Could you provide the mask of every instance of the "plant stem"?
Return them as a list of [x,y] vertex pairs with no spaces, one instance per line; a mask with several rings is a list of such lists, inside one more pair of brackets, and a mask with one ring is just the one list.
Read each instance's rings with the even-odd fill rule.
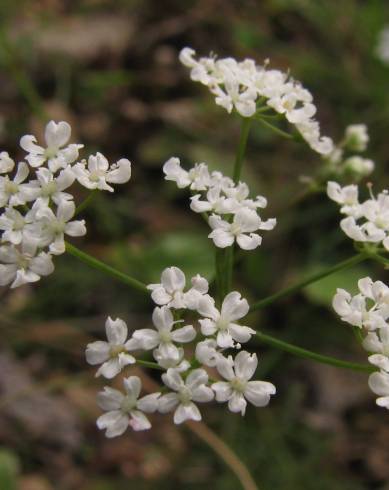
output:
[[163,371],[165,371],[165,369],[158,364],[154,362],[142,360],[137,359],[136,362],[136,364],[149,368],[158,370]]
[[233,174],[233,180],[236,185],[239,181],[241,173],[243,161],[246,149],[247,143],[251,122],[251,118],[242,118],[241,127],[240,138],[234,165]]
[[384,266],[389,267],[389,260],[376,253],[377,254],[371,254],[370,257],[372,259],[379,263],[383,264]]
[[369,372],[373,372],[378,369],[370,365],[344,361],[340,359],[320,354],[283,341],[257,331],[255,335],[262,341],[274,347],[300,357],[316,361],[320,363],[330,365],[336,367],[358,371]]
[[[216,268],[216,279],[218,298],[220,304],[222,300],[231,289],[234,258],[234,245],[221,249],[217,248],[215,260]],[[242,118],[241,125],[240,135],[233,171],[233,180],[236,185],[239,181],[241,174],[243,162],[249,134],[251,122],[251,118]],[[229,219],[231,222],[232,216]]]
[[243,462],[233,450],[206,425],[203,423],[188,421],[187,425],[191,431],[197,435],[201,439],[219,456],[236,476],[240,482],[241,485],[244,490],[258,490],[258,487],[245,464]]
[[131,287],[136,290],[148,295],[150,294],[145,284],[120,271],[119,271],[90,255],[82,251],[66,241],[66,251],[78,259],[90,266],[108,275],[117,279]]
[[271,124],[267,121],[259,117],[254,119],[259,122],[266,127],[279,135],[284,137],[285,138],[290,139],[294,139],[294,136],[286,132]]
[[92,202],[98,193],[99,191],[96,189],[93,190],[93,191],[89,193],[89,194],[77,207],[75,211],[75,215],[73,216],[76,216],[85,210],[88,205]]
[[281,298],[299,290],[310,284],[341,270],[348,268],[370,258],[375,258],[363,252],[358,254],[335,265],[311,276],[297,283],[263,299],[251,305],[250,311],[254,311],[268,305]]

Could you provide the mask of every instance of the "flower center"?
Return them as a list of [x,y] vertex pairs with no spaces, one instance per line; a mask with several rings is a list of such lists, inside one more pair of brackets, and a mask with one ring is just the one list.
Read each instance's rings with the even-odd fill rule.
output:
[[44,152],[44,156],[48,159],[54,158],[57,154],[58,150],[58,148],[54,147],[47,147]]
[[57,190],[57,186],[55,181],[51,181],[53,182],[50,182],[41,186],[41,195],[45,197],[48,197],[55,193]]
[[137,401],[134,397],[130,396],[126,396],[122,401],[120,405],[121,410],[126,413],[128,413],[133,410],[136,406]]
[[166,343],[170,343],[171,341],[171,332],[167,330],[161,330],[159,333],[160,338],[161,342]]
[[235,377],[230,381],[230,385],[232,388],[234,390],[240,393],[244,393],[245,390],[247,385],[247,381],[245,381],[237,377]]
[[12,181],[8,181],[5,185],[5,191],[8,195],[12,195],[17,193],[18,191],[18,185],[16,184]]
[[115,358],[116,357],[121,353],[126,351],[123,345],[115,345],[110,348],[109,354],[111,358]]
[[188,387],[184,386],[185,387],[181,388],[179,393],[178,396],[179,399],[182,404],[187,404],[191,401],[192,397],[192,395],[191,391]]

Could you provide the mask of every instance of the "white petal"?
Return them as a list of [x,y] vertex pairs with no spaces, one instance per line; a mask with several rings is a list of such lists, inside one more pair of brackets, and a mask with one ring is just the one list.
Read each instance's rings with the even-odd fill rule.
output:
[[168,292],[179,291],[183,291],[186,281],[184,273],[180,269],[176,267],[170,267],[165,269],[162,273],[161,278],[161,282],[163,286]]
[[221,310],[221,315],[223,319],[227,319],[233,321],[240,319],[247,315],[249,310],[249,306],[247,300],[243,298],[241,298],[241,294],[236,291],[231,292],[224,298]]
[[120,365],[119,360],[117,357],[115,357],[103,363],[96,373],[96,377],[103,375],[105,378],[110,379],[114,378],[116,375],[120,373],[122,369]]
[[251,379],[254,374],[257,367],[258,363],[257,357],[255,353],[251,355],[245,351],[241,351],[236,355],[234,363],[235,373],[238,378],[242,379],[247,381],[247,380]]
[[153,393],[145,396],[138,400],[137,404],[137,408],[142,411],[147,413],[151,413],[155,412],[158,408],[159,404],[159,398],[161,394],[162,393],[156,392],[158,393]]
[[110,170],[107,174],[106,181],[112,183],[117,184],[121,184],[125,183],[129,181],[131,176],[131,162],[126,159],[122,159],[117,162],[117,168]]
[[212,384],[212,388],[215,392],[216,396],[216,400],[219,402],[225,402],[231,398],[232,394],[232,389],[229,383],[227,382],[217,382]]
[[106,342],[100,341],[96,341],[88,344],[86,350],[86,359],[89,364],[94,365],[104,362],[109,358],[110,348],[109,344]]
[[165,306],[160,307],[156,307],[153,312],[152,317],[153,322],[155,326],[158,330],[165,331],[165,330],[170,331],[173,325],[174,320],[173,315],[170,309]]
[[201,419],[201,415],[199,410],[195,404],[190,402],[190,403],[184,405],[180,404],[177,408],[174,414],[174,424],[180,424],[187,420],[191,420],[200,421]]
[[244,395],[250,403],[257,407],[261,407],[266,406],[269,402],[270,396],[276,394],[276,389],[274,385],[270,383],[262,381],[250,381],[247,385],[245,390]]
[[228,402],[228,407],[230,411],[235,413],[240,412],[244,416],[247,404],[247,403],[242,394],[241,393],[233,392],[232,396],[231,397]]
[[122,320],[118,318],[114,320],[110,317],[108,317],[105,324],[106,333],[109,343],[115,345],[120,345],[124,344],[127,338],[128,331],[126,323]]
[[161,413],[167,413],[174,409],[178,404],[179,402],[178,397],[176,393],[169,393],[165,395],[164,395],[159,398],[158,407],[158,411]]
[[101,408],[106,411],[115,410],[119,409],[122,402],[124,398],[123,394],[119,391],[115,389],[109,387],[105,387],[103,391],[99,392],[97,396],[97,402],[100,407]]
[[141,412],[136,410],[132,410],[130,413],[129,425],[134,431],[138,431],[147,430],[151,428],[151,424],[147,417]]
[[191,342],[196,336],[196,332],[192,325],[187,325],[172,332],[172,340],[176,342],[183,343]]
[[142,384],[140,378],[136,376],[131,376],[123,379],[123,383],[126,393],[132,397],[136,399],[138,398],[142,387]]
[[97,425],[99,429],[106,429],[105,437],[112,438],[118,436],[124,433],[128,426],[129,420],[128,416],[124,414],[118,410],[114,410],[116,411],[111,411],[101,416],[97,420]]
[[211,238],[216,246],[220,248],[225,248],[231,246],[234,242],[234,237],[230,232],[217,228],[219,229],[214,229],[208,236],[208,238]]
[[251,235],[241,234],[236,237],[236,240],[239,246],[244,250],[253,250],[258,247],[261,243],[262,241],[262,237],[257,234],[253,233],[249,233]]

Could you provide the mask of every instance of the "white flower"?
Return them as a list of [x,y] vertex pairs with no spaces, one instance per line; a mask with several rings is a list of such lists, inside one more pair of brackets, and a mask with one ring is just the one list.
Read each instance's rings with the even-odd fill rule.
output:
[[253,209],[243,208],[238,211],[234,216],[232,222],[225,221],[219,215],[212,215],[209,219],[209,223],[213,231],[208,235],[217,247],[224,248],[232,245],[236,241],[240,248],[247,250],[252,250],[258,247],[261,243],[262,237],[254,232],[258,230],[270,230],[274,228],[276,224],[276,219],[270,219],[263,221]]
[[218,345],[215,339],[208,339],[197,343],[195,351],[195,357],[198,362],[209,367],[215,367],[217,363],[218,359],[221,354],[217,350]]
[[55,177],[53,173],[48,169],[44,167],[39,168],[36,172],[36,176],[39,184],[39,193],[37,197],[40,204],[49,205],[51,199],[58,206],[62,201],[73,200],[73,195],[68,193],[62,192],[71,186],[75,180],[75,176],[71,166],[67,166]]
[[206,336],[216,336],[217,345],[223,348],[234,347],[235,342],[242,343],[247,342],[256,331],[246,326],[241,326],[235,322],[245,316],[249,310],[249,306],[246,299],[241,298],[241,294],[235,291],[228,294],[223,301],[220,312],[216,309],[214,300],[208,295],[204,296],[199,302],[198,309],[199,314],[206,318],[199,319],[201,327],[201,332]]
[[115,164],[110,165],[105,156],[98,152],[94,155],[89,156],[88,163],[84,160],[74,165],[73,170],[79,183],[89,189],[94,189],[105,190],[113,192],[114,188],[108,184],[122,184],[128,182],[131,176],[131,162],[125,158],[121,159]]
[[31,222],[29,213],[24,217],[17,209],[13,208],[6,208],[5,212],[0,216],[0,230],[4,230],[1,239],[2,242],[9,242],[15,245],[19,245],[22,241],[24,236],[25,229],[27,224]]
[[176,182],[178,188],[184,188],[188,187],[192,190],[202,191],[207,189],[210,185],[211,181],[207,165],[204,163],[197,163],[193,168],[188,171],[184,170],[181,166],[179,157],[172,157],[166,161],[163,167],[163,171],[165,174],[165,180]]
[[25,158],[32,167],[41,167],[46,161],[49,168],[52,172],[57,172],[60,168],[64,168],[69,164],[73,163],[78,158],[79,150],[84,145],[74,144],[67,145],[71,135],[71,126],[66,122],[62,121],[58,123],[50,120],[45,129],[45,136],[46,147],[39,146],[34,135],[26,135],[21,138],[20,145],[23,149],[29,153]]
[[377,405],[384,408],[389,409],[389,374],[383,371],[379,372],[375,372],[370,375],[368,383],[370,388],[373,392],[379,396],[376,401]]
[[346,159],[343,163],[345,169],[350,171],[358,177],[364,177],[372,173],[375,167],[374,162],[370,159],[366,159],[359,156],[353,156]]
[[178,371],[174,369],[168,369],[168,371],[162,375],[163,382],[172,390],[177,393],[169,393],[160,397],[158,409],[162,413],[167,413],[175,408],[174,419],[174,424],[180,424],[187,420],[201,421],[201,416],[200,411],[194,402],[198,402],[202,403],[211,401],[214,397],[213,391],[207,386],[208,380],[208,375],[204,369],[196,369],[190,372],[184,381]]
[[167,306],[154,308],[152,319],[156,329],[139,329],[134,332],[132,338],[128,344],[131,348],[137,349],[137,347],[145,350],[158,349],[156,354],[159,359],[161,358],[178,363],[182,357],[181,352],[174,343],[187,343],[192,341],[196,337],[196,332],[192,325],[187,325],[177,329],[173,330],[175,322],[171,311]]
[[39,192],[35,183],[31,183],[23,184],[27,178],[29,173],[28,165],[24,162],[19,162],[16,173],[12,181],[8,175],[4,176],[0,176],[0,207],[6,206],[7,204],[12,207],[25,204],[28,201],[34,200],[37,196]]
[[330,138],[321,136],[319,125],[313,118],[316,108],[312,101],[312,95],[297,82],[278,70],[268,70],[266,66],[258,66],[251,58],[239,62],[232,58],[218,59],[214,56],[195,59],[195,51],[190,48],[184,48],[180,53],[179,60],[191,70],[190,75],[191,79],[206,85],[215,97],[215,102],[224,108],[230,113],[234,109],[244,117],[251,117],[256,113],[258,101],[266,104],[280,114],[284,114],[287,120],[295,125],[312,149],[322,154],[330,154],[333,150],[333,143]]
[[179,372],[183,372],[187,371],[190,367],[189,361],[184,358],[185,354],[183,347],[178,347],[178,358],[166,357],[164,349],[156,348],[153,352],[153,356],[159,365],[165,369],[174,368]]
[[89,364],[93,365],[102,364],[96,373],[96,377],[102,375],[106,378],[111,379],[121,372],[126,365],[133,364],[137,361],[133,356],[128,353],[128,344],[127,339],[128,331],[126,323],[118,317],[115,321],[108,317],[105,324],[105,328],[108,342],[102,341],[96,341],[87,345],[86,354],[86,359]]
[[220,356],[217,365],[217,369],[221,376],[228,381],[220,381],[212,384],[212,388],[216,394],[216,400],[219,402],[228,402],[228,407],[231,412],[239,412],[244,415],[248,401],[257,407],[264,407],[270,402],[270,396],[276,394],[276,387],[271,383],[263,381],[249,381],[254,374],[257,367],[258,362],[256,354],[250,355],[247,351],[242,351],[237,354],[234,361],[231,356],[227,358]]
[[362,212],[358,197],[358,185],[350,185],[343,187],[340,186],[339,183],[329,181],[327,184],[327,193],[328,197],[342,206],[340,210],[341,213],[358,218],[360,217]]
[[385,64],[389,64],[389,28],[387,25],[379,32],[378,43],[376,49],[376,56]]
[[15,245],[8,245],[0,246],[0,286],[4,286],[12,282],[11,289],[29,282],[35,282],[39,280],[41,276],[46,276],[50,274],[54,271],[51,255],[42,251],[36,256],[37,246],[31,242],[24,242],[20,251]]
[[4,152],[0,152],[0,174],[9,173],[13,170],[15,166],[15,162],[14,161],[9,155],[7,152],[3,151]]
[[369,141],[369,137],[367,127],[365,124],[354,124],[348,126],[345,131],[345,141],[344,145],[351,151],[362,152],[366,150]]
[[385,320],[389,315],[388,307],[383,307],[378,303],[374,303],[370,309],[367,308],[366,303],[366,296],[363,294],[358,294],[352,297],[348,292],[343,289],[337,289],[337,292],[334,297],[332,303],[334,310],[338,313],[342,320],[354,326],[361,328],[363,327],[368,330],[375,330],[381,328],[386,325]]
[[200,213],[212,211],[219,214],[228,214],[232,213],[236,210],[237,206],[236,202],[232,199],[230,199],[225,196],[221,195],[221,189],[215,186],[209,189],[206,195],[206,200],[201,200],[201,194],[197,194],[191,197],[191,201],[190,208],[195,212]]
[[70,221],[75,213],[75,205],[73,201],[63,201],[58,205],[55,215],[52,209],[45,205],[41,205],[37,202],[33,207],[32,211],[35,215],[35,222],[26,227],[26,232],[35,237],[41,246],[49,246],[50,253],[57,255],[64,253],[65,249],[64,234],[75,237],[82,236],[86,234],[85,220],[78,220]]
[[389,373],[389,325],[386,325],[373,332],[368,332],[362,344],[365,349],[370,352],[374,353],[368,357],[369,362],[383,370]]
[[207,280],[199,275],[196,276],[191,279],[192,287],[185,293],[186,279],[184,273],[178,268],[173,266],[165,269],[161,274],[161,284],[151,284],[146,287],[152,291],[151,296],[155,303],[162,306],[166,305],[172,308],[179,309],[181,308],[196,309],[199,299],[208,292],[208,284]]
[[131,376],[123,380],[125,394],[115,389],[106,386],[103,391],[98,394],[98,403],[101,408],[108,412],[97,419],[97,428],[106,430],[105,436],[109,438],[118,436],[124,433],[129,426],[136,431],[146,430],[151,428],[151,423],[143,412],[150,413],[155,412],[158,406],[158,399],[161,393],[154,393],[143,397],[139,399],[139,395],[141,390],[141,380],[136,376]]

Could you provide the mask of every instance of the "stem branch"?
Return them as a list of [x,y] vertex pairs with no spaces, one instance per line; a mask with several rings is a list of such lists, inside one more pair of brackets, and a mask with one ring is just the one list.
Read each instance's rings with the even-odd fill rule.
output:
[[134,289],[143,293],[149,295],[149,291],[146,286],[146,285],[134,278],[122,272],[117,270],[92,256],[82,251],[70,243],[66,242],[66,251],[78,259],[90,266],[108,275],[117,279],[126,284]]
[[268,305],[281,298],[299,290],[310,284],[341,270],[345,269],[368,259],[370,256],[363,252],[358,254],[335,265],[313,275],[297,283],[263,299],[251,305],[250,311],[254,311]]

